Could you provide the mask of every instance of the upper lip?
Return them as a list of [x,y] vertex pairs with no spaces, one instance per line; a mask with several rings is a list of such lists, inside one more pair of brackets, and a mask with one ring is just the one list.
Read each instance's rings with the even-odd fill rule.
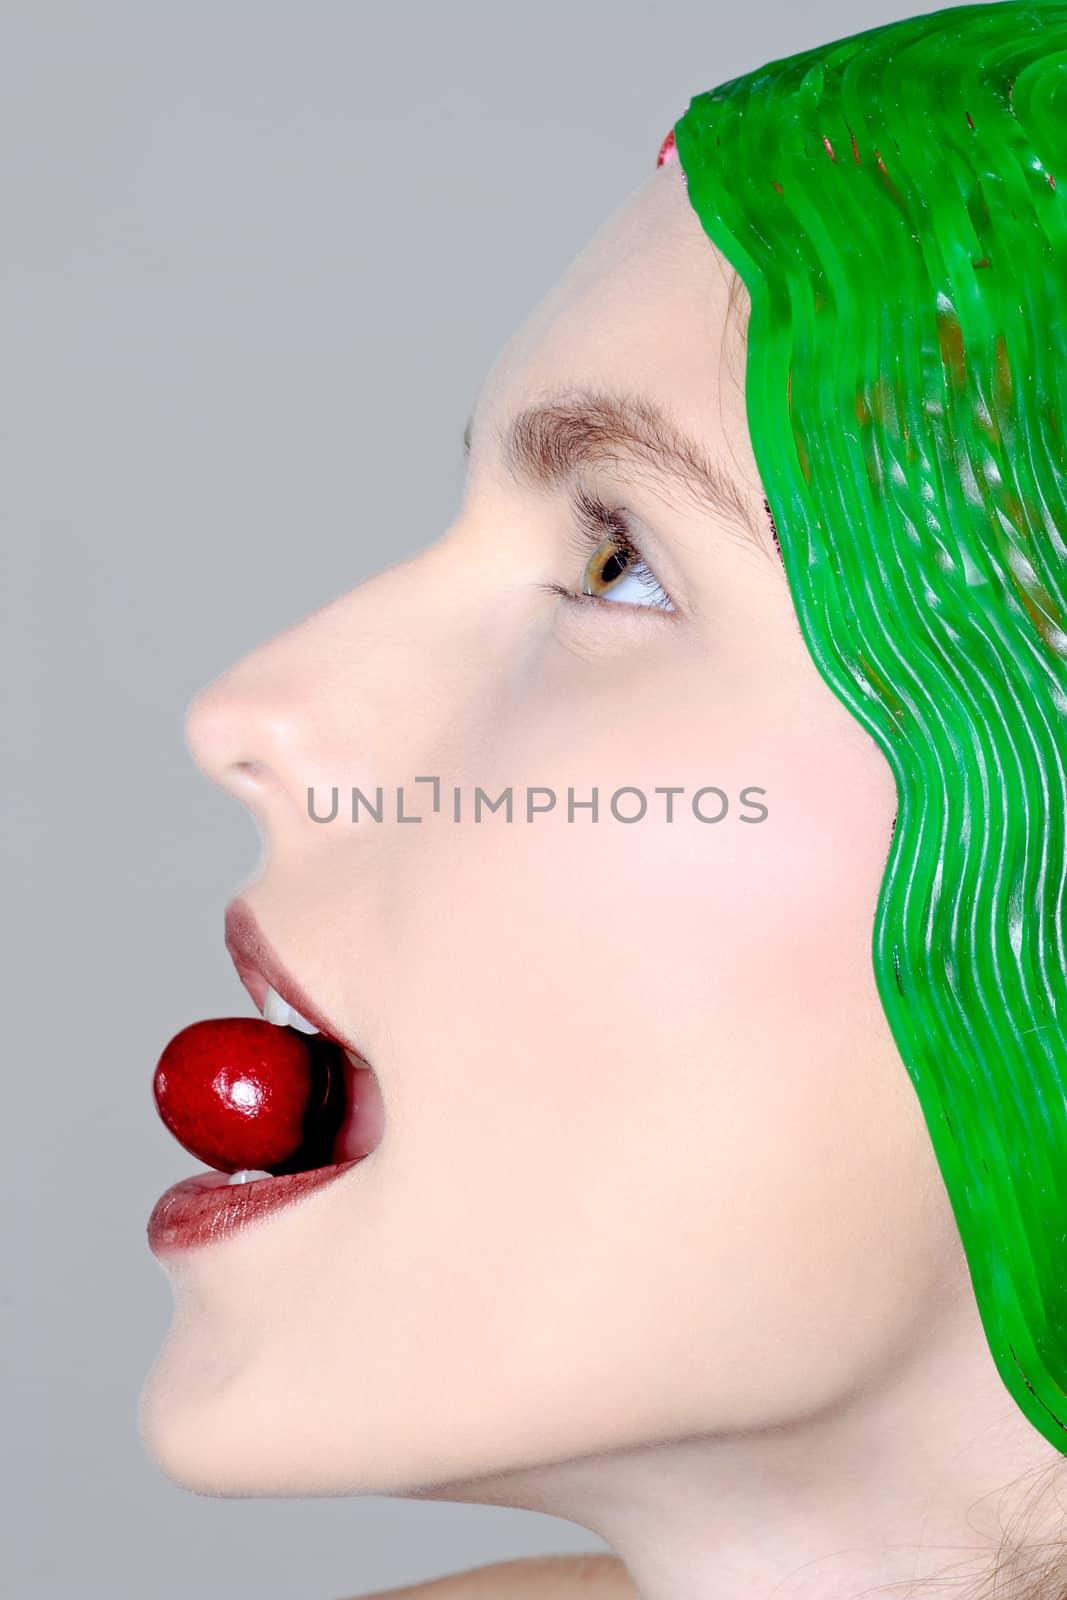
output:
[[258,1009],[262,1011],[268,985],[325,1037],[340,1045],[365,1062],[367,1058],[355,1043],[341,1033],[321,1011],[304,988],[284,966],[267,940],[251,909],[243,898],[237,896],[225,909],[225,943],[240,979]]

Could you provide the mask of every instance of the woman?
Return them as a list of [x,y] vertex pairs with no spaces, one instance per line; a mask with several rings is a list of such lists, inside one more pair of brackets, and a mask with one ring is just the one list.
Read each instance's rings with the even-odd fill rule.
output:
[[[363,1151],[340,1135],[330,1168],[227,1185],[228,1226],[183,1249],[157,1220],[155,1245],[174,1283],[177,1317],[142,1399],[146,1445],[177,1483],[223,1495],[375,1493],[529,1507],[592,1528],[621,1558],[585,1569],[649,1600],[761,1594],[819,1600],[893,1585],[929,1595],[950,1576],[969,1596],[1006,1577],[1027,1597],[1064,1587],[1062,1456],[1067,1450],[1067,1126],[1063,1037],[1064,741],[1063,267],[1067,6],[1003,4],[938,11],[777,62],[693,99],[651,176],[596,236],[499,357],[475,404],[464,505],[438,540],[260,648],[201,694],[189,713],[189,745],[202,768],[255,811],[270,858],[229,915],[230,947],[254,996],[276,1020],[320,1024],[348,1046],[348,1088],[380,1114]],[[473,809],[476,790],[519,797],[515,814]],[[380,822],[347,798],[399,791]],[[558,1575],[517,1568],[494,1592]]]

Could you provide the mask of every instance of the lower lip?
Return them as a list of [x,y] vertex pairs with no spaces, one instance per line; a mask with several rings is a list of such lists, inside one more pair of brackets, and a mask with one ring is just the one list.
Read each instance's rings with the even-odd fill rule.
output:
[[228,1173],[209,1169],[177,1183],[163,1193],[153,1208],[148,1224],[148,1243],[153,1254],[159,1257],[208,1243],[230,1235],[272,1213],[337,1180],[366,1158],[361,1157],[306,1171],[230,1184]]

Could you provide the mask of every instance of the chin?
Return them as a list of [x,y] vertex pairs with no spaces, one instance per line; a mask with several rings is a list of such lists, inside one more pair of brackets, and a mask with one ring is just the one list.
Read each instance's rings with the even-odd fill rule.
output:
[[247,1486],[247,1472],[224,1438],[220,1438],[218,1409],[193,1396],[174,1368],[171,1347],[166,1345],[145,1379],[139,1396],[137,1416],[138,1430],[143,1448],[168,1479],[180,1487],[199,1494],[218,1495],[237,1495],[253,1492]]
[[142,1447],[161,1472],[177,1486],[197,1494],[233,1498],[353,1495],[397,1492],[393,1482],[379,1482],[373,1471],[373,1451],[361,1462],[358,1436],[352,1439],[335,1421],[331,1438],[323,1438],[288,1384],[263,1386],[254,1370],[232,1371],[224,1377],[204,1355],[209,1341],[171,1336],[144,1381],[138,1401],[137,1422]]
[[196,1494],[230,1498],[299,1497],[342,1492],[302,1470],[298,1438],[283,1436],[267,1442],[265,1429],[251,1417],[244,1427],[236,1415],[232,1419],[194,1408],[150,1374],[140,1398],[138,1421],[142,1446],[159,1469],[174,1485]]
[[[293,1473],[294,1441],[272,1429],[270,1418],[256,1416],[253,1407],[240,1403],[238,1374],[224,1371],[206,1355],[211,1343],[205,1340],[188,1341],[173,1330],[144,1381],[138,1401],[137,1420],[142,1447],[167,1478],[181,1488],[203,1495],[245,1497],[288,1492],[279,1483]],[[301,1484],[289,1492],[306,1492]]]

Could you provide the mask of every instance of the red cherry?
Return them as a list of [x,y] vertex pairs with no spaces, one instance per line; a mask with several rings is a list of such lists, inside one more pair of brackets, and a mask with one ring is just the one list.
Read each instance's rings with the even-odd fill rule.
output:
[[159,1115],[184,1149],[211,1166],[227,1173],[249,1168],[269,1171],[290,1161],[302,1145],[313,1087],[316,1091],[312,1114],[319,1108],[320,1088],[307,1039],[296,1031],[256,1018],[223,1018],[195,1022],[177,1033],[164,1048],[154,1075],[153,1088]]

